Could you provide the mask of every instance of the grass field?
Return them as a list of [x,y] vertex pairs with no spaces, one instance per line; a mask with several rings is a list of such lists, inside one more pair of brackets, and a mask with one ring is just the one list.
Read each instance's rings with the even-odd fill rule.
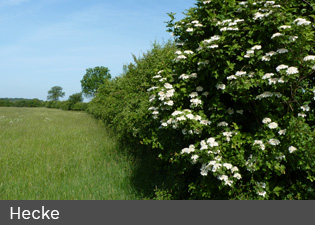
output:
[[139,199],[143,197],[135,189],[131,179],[134,169],[134,159],[120,148],[117,142],[99,122],[84,112],[73,112],[41,108],[0,108],[0,200],[102,200],[119,199],[123,200],[134,199]]

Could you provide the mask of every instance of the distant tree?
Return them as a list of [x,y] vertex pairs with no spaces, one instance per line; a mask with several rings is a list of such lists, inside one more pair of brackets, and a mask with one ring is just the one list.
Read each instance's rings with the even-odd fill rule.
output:
[[63,90],[62,87],[58,86],[55,86],[51,88],[48,92],[47,100],[55,101],[59,101],[59,98],[64,97],[65,93],[61,91]]
[[94,97],[97,92],[98,89],[108,81],[111,77],[109,69],[101,66],[101,67],[90,68],[86,69],[86,73],[81,81],[81,85],[82,89],[83,92],[86,97]]
[[70,103],[71,104],[75,104],[80,102],[84,102],[83,101],[82,91],[81,93],[77,93],[70,96],[68,100]]

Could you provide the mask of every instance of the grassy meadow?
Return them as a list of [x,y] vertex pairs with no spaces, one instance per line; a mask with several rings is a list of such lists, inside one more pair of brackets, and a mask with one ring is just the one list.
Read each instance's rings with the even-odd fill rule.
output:
[[141,199],[142,195],[136,189],[132,179],[135,168],[135,160],[130,154],[126,154],[109,131],[90,115],[84,112],[74,112],[40,108],[0,108],[0,200],[109,200],[113,199],[118,200]]

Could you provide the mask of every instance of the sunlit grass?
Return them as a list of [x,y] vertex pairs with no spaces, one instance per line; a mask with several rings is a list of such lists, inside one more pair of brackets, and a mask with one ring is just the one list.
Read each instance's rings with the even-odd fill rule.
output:
[[130,180],[132,176],[135,160],[121,149],[115,138],[110,136],[107,130],[93,118],[84,112],[72,112],[40,108],[33,109],[25,108],[0,108],[0,200],[28,199],[37,200],[66,200],[125,199],[137,199],[141,198],[134,189]]

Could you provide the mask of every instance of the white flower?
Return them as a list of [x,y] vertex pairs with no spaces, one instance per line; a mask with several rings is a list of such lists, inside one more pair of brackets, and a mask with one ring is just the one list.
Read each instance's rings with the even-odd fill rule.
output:
[[203,27],[203,24],[199,23],[194,25],[196,27]]
[[183,114],[183,112],[179,111],[174,111],[172,114],[172,116],[177,116]]
[[236,113],[243,115],[244,111],[245,110],[237,110]]
[[277,54],[276,52],[272,51],[267,53],[266,52],[266,56],[272,57],[273,56]]
[[191,104],[191,105],[196,106],[203,104],[201,103],[203,102],[199,99],[192,99],[190,100]]
[[211,2],[211,0],[206,0],[208,1],[203,1],[203,4],[210,4]]
[[223,84],[217,84],[216,88],[217,86],[217,89],[222,89],[223,90],[227,87]]
[[229,115],[233,115],[234,113],[234,109],[230,108],[227,110],[227,111]]
[[275,95],[271,92],[267,92],[269,91],[265,92],[262,94],[257,96],[256,99],[262,100],[260,99],[264,98],[272,97]]
[[277,78],[272,78],[270,79],[269,80],[269,85],[276,84],[277,83],[279,79]]
[[154,101],[156,98],[156,96],[155,95],[151,95],[149,99],[150,102]]
[[164,103],[166,105],[173,106],[174,104],[175,103],[171,100]]
[[194,54],[194,52],[190,50],[186,50],[185,52],[184,50],[184,54]]
[[185,31],[189,32],[193,32],[195,30],[193,28],[189,28]]
[[189,119],[194,119],[194,115],[192,114],[188,114],[185,116]]
[[256,14],[255,12],[253,19],[255,20],[259,19],[262,19],[265,15],[259,12],[257,12]]
[[239,180],[243,177],[238,173],[235,173],[233,177]]
[[273,75],[274,77],[274,73],[267,73],[261,78],[264,79],[270,79]]
[[260,45],[256,45],[251,48],[253,50],[259,50],[263,47]]
[[262,122],[265,124],[270,123],[273,121],[269,118],[264,118]]
[[293,21],[295,22],[292,23],[295,23],[300,26],[301,25],[310,25],[311,23],[312,22],[305,20],[307,19],[299,18]]
[[305,61],[315,60],[315,55],[309,55],[305,57],[304,60]]
[[289,67],[286,72],[288,75],[297,74],[299,73],[298,69],[295,67]]
[[221,127],[227,127],[228,126],[228,122],[227,124],[224,120],[223,122],[221,122],[216,126]]
[[278,124],[274,122],[271,123],[267,126],[271,129],[275,129],[278,128]]
[[279,72],[281,70],[290,68],[286,65],[282,65],[284,64],[280,65],[276,68],[277,72]]
[[256,193],[260,196],[265,197],[266,193],[265,191],[261,192]]
[[193,155],[191,158],[193,162],[193,164],[197,163],[197,161],[199,157],[198,155]]
[[202,95],[207,97],[209,94],[209,92],[204,92]]
[[298,38],[298,36],[290,36],[289,39],[290,41],[295,42]]
[[198,24],[200,22],[197,20],[195,20],[190,23],[194,24]]
[[280,141],[276,139],[271,139],[267,142],[270,142],[268,143],[275,146],[280,144]]
[[213,48],[218,48],[219,46],[220,45],[215,45],[217,44],[209,46],[206,48],[215,49]]
[[158,115],[160,113],[157,111],[153,111],[152,114],[154,115]]
[[296,151],[298,149],[296,147],[292,146],[291,145],[288,149],[290,153],[292,153]]
[[284,26],[280,26],[279,29],[290,29],[292,27],[289,25],[282,25]]
[[172,89],[173,87],[171,84],[167,83],[165,83],[164,86],[166,89]]
[[202,92],[203,91],[203,87],[199,86],[196,88],[197,93],[198,92]]
[[255,140],[253,145],[259,145],[259,146],[261,150],[265,150],[265,144],[264,146],[263,141],[259,140]]
[[181,116],[176,118],[178,122],[179,121],[185,121],[186,119],[186,117],[185,116]]
[[263,56],[261,60],[264,61],[270,61],[271,59],[271,58],[267,56]]
[[238,76],[242,76],[247,74],[247,72],[243,71],[237,71],[235,75]]
[[301,117],[305,118],[307,115],[302,113],[298,113],[298,116]]
[[187,153],[188,154],[189,154],[195,151],[195,146],[194,145],[190,145],[189,148],[186,148],[182,149],[181,154]]
[[239,170],[235,165],[232,169],[231,167],[231,172],[234,173],[234,172],[238,172]]
[[277,53],[282,54],[286,53],[289,51],[287,49],[283,48],[282,49],[278,49],[277,52]]
[[225,183],[225,185],[231,186],[233,183],[233,181],[231,180],[226,180]]
[[230,142],[230,138],[232,137],[233,133],[231,132],[224,132],[223,135],[224,136],[226,137],[228,142]]
[[281,130],[277,133],[280,135],[285,135],[286,133],[286,129],[282,130]]
[[191,98],[195,98],[198,97],[198,93],[196,92],[194,92],[189,95]]
[[152,78],[157,79],[162,78],[162,76],[161,75],[157,75]]
[[206,140],[202,140],[200,143],[201,147],[200,150],[204,150],[208,149],[208,147],[205,141]]
[[193,73],[188,77],[193,78],[197,78],[198,74],[197,73]]
[[179,50],[178,49],[175,53],[175,54],[180,55],[182,55],[182,52]]
[[273,39],[276,37],[283,36],[283,34],[282,34],[278,32],[279,33],[272,34],[274,35],[270,38]]
[[310,107],[307,105],[303,105],[305,106],[301,106],[301,109],[304,111],[310,111]]
[[208,120],[200,120],[200,124],[206,125],[210,125],[212,123]]
[[214,138],[210,138],[206,141],[210,148],[211,147],[219,146],[218,142],[216,142]]
[[224,163],[223,166],[227,169],[229,170],[233,168],[233,165],[229,163]]
[[177,58],[177,60],[187,59],[187,57],[183,55],[179,55]]
[[185,80],[185,79],[189,79],[191,77],[189,75],[183,74],[178,78]]
[[227,181],[228,180],[228,176],[224,175],[221,175],[217,178],[222,181]]
[[272,5],[276,4],[275,3],[275,1],[266,1],[265,6]]
[[227,80],[231,80],[235,79],[236,81],[237,77],[234,75],[230,75],[232,76],[227,77]]

